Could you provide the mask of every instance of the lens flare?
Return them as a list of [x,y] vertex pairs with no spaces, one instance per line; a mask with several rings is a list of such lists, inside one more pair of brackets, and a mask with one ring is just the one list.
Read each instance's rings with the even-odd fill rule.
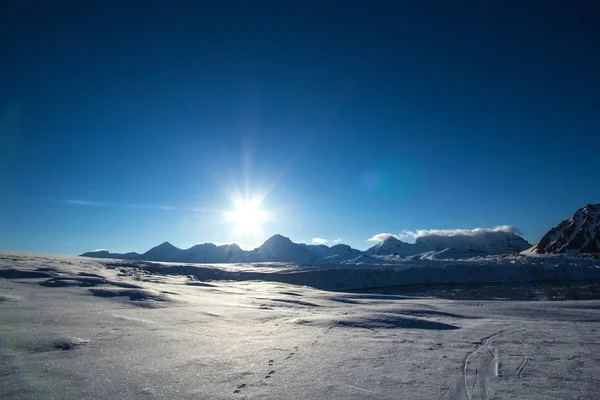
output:
[[261,200],[237,198],[233,200],[234,210],[227,212],[227,220],[235,225],[235,232],[244,234],[251,233],[257,234],[261,232],[262,223],[267,220],[267,213],[261,209]]

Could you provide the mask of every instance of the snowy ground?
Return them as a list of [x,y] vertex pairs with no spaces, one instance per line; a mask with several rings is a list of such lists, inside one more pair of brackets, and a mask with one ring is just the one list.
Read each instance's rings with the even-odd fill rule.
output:
[[[225,266],[218,270],[236,281],[200,282],[196,276],[164,275],[164,266],[148,265],[161,276],[112,260],[6,253],[0,253],[0,398],[27,399],[231,398],[316,399],[597,399],[600,392],[600,301],[530,302],[502,301],[455,301],[376,294],[333,292],[285,283],[245,280],[249,266]],[[292,271],[308,273],[301,278],[331,283],[331,267],[311,273],[305,266],[263,266],[260,272],[274,280]],[[373,276],[397,276],[382,269]],[[222,277],[210,267],[204,273]],[[203,268],[197,265],[189,270],[197,272]]]

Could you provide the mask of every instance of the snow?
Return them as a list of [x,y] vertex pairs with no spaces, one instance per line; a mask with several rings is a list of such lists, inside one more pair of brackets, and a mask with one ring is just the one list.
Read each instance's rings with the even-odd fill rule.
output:
[[529,302],[513,301],[452,301],[426,297],[318,290],[314,286],[351,286],[354,279],[366,286],[393,281],[396,272],[415,281],[444,270],[461,281],[479,273],[477,279],[506,276],[499,271],[523,271],[521,277],[542,278],[551,271],[568,270],[571,278],[586,276],[598,270],[598,261],[555,257],[490,257],[450,263],[437,260],[422,260],[384,265],[303,265],[288,263],[202,265],[142,262],[1,252],[0,257],[0,398],[22,399],[37,398],[184,398],[246,399],[259,398],[295,399],[306,398],[343,399],[596,399],[600,384],[599,333],[600,323],[600,301]]
[[476,257],[484,257],[488,255],[488,253],[481,251],[468,249],[464,250],[453,248],[444,248],[446,249],[430,251],[418,254],[408,258],[414,260],[441,260],[458,259],[462,259]]

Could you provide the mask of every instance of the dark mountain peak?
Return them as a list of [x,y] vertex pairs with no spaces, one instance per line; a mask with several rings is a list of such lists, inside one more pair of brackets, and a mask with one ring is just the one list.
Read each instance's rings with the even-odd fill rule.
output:
[[537,244],[527,251],[536,254],[588,253],[600,253],[600,204],[588,204],[575,212],[573,216],[563,221],[547,232]]

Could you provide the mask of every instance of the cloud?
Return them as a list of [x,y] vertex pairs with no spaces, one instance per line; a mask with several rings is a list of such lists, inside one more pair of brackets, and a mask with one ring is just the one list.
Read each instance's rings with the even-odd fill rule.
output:
[[492,228],[456,229],[440,230],[430,229],[432,230],[403,231],[400,233],[380,233],[373,236],[366,241],[380,242],[390,237],[393,237],[400,240],[408,238],[415,238],[431,236],[454,236],[458,235],[463,236],[476,236],[496,232],[514,233],[518,235],[522,234],[518,228],[507,225],[503,225]]
[[334,244],[338,244],[342,242],[342,239],[341,238],[337,238],[334,240],[333,241]]
[[176,207],[160,205],[155,205],[133,204],[124,204],[126,205],[118,204],[111,204],[99,202],[83,200],[66,200],[67,205],[68,204],[84,206],[103,207],[107,206],[116,207],[132,208],[137,209],[159,210],[166,211],[177,210]]
[[327,239],[319,238],[313,238],[312,241],[313,244],[321,245],[325,245],[328,241]]
[[415,236],[414,232],[404,231],[401,233],[394,234],[392,233],[381,233],[377,234],[366,240],[369,241],[376,242],[380,242],[390,237],[393,237],[400,240]]
[[104,203],[90,201],[80,200],[67,200],[66,202],[69,204],[76,205],[85,206],[102,207],[107,205]]
[[379,233],[366,240],[369,241],[376,242],[380,242],[392,237],[398,238],[396,234],[388,233]]
[[507,225],[504,225],[493,228],[485,228],[463,229],[437,230],[417,230],[414,234],[416,238],[420,237],[431,236],[453,236],[457,235],[468,236],[476,236],[488,233],[498,232],[513,233],[521,235],[521,232],[518,228]]

